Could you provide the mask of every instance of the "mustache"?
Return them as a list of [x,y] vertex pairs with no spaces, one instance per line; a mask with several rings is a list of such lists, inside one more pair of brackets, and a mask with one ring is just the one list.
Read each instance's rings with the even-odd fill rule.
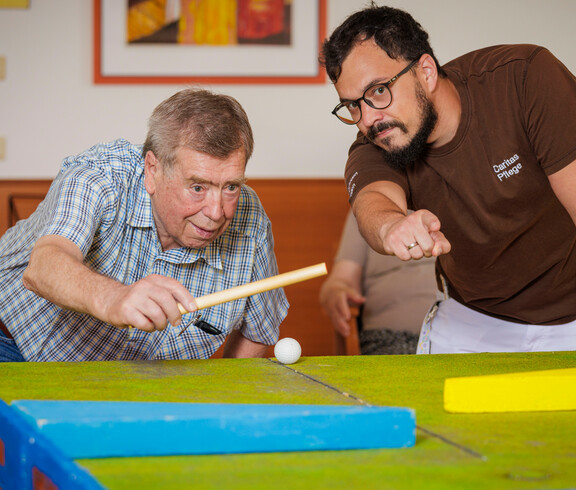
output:
[[405,133],[408,132],[407,128],[402,122],[398,121],[389,121],[387,122],[381,122],[369,128],[366,135],[369,140],[374,141],[376,137],[380,132],[393,128],[398,128]]

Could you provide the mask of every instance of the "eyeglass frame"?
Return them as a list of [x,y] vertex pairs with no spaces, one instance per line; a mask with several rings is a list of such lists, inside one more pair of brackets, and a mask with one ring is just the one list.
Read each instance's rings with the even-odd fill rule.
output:
[[[361,97],[355,100],[343,100],[335,107],[331,113],[337,117],[342,123],[349,125],[356,125],[362,118],[362,112],[360,102],[363,101],[370,107],[377,110],[381,110],[385,109],[391,105],[393,100],[392,92],[390,86],[417,64],[420,58],[419,58],[412,61],[412,62],[396,75],[386,82],[380,83],[375,83],[371,85],[366,89]],[[390,101],[385,107],[375,107],[372,102],[365,98],[367,92],[377,86],[383,86],[390,94]],[[337,113],[344,106],[350,103],[356,103],[359,108],[359,117],[357,121],[353,122],[348,122],[342,119]]]

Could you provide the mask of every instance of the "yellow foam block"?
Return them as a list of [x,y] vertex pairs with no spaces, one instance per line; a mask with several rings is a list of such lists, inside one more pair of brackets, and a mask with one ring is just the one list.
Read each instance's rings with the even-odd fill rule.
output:
[[445,379],[444,392],[444,407],[446,411],[456,413],[472,413],[538,411],[576,410],[576,368],[562,369],[493,375],[451,378]]

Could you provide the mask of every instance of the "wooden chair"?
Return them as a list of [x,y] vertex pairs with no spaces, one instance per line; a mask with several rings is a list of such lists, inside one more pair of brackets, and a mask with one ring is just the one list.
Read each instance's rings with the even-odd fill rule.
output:
[[24,219],[31,215],[35,210],[40,202],[44,199],[45,194],[41,193],[16,193],[8,195],[8,226],[10,227],[15,225],[17,221]]
[[358,318],[359,312],[357,308],[352,308],[352,317],[350,321],[350,334],[346,337],[335,331],[334,346],[336,355],[361,355],[359,342],[358,327]]

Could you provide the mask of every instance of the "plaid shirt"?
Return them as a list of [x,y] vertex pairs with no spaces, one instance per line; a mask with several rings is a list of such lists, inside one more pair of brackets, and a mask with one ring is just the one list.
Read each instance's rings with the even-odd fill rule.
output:
[[144,169],[141,148],[121,139],[111,143],[97,145],[80,155],[67,158],[44,200],[31,217],[15,224],[0,240],[0,318],[10,331],[23,355],[29,361],[61,361],[210,358],[233,329],[240,329],[243,336],[251,340],[269,345],[277,342],[280,322],[286,317],[288,304],[282,288],[201,310],[202,319],[223,331],[222,335],[210,335],[193,326],[185,327],[196,313],[185,315],[181,326],[170,326],[164,330],[150,333],[135,329],[118,329],[91,316],[60,308],[24,288],[21,280],[36,239],[45,235],[59,235],[71,240],[81,249],[88,267],[128,285],[150,274],[160,274],[177,279],[196,297],[278,274],[270,223],[254,191],[243,185],[235,217],[224,234],[203,249],[178,248],[163,252],[156,232],[150,199],[144,187]]

